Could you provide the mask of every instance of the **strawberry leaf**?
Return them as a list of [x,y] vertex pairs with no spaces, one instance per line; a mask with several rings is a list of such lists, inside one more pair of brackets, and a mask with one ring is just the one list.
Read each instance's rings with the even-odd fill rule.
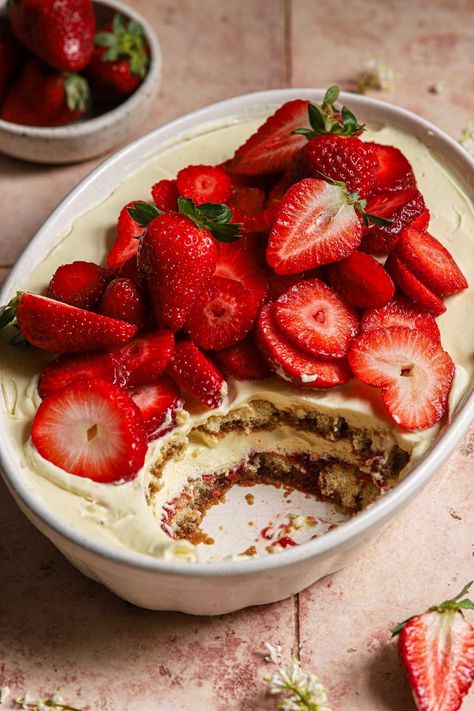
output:
[[305,135],[308,140],[319,135],[326,134],[330,134],[344,136],[353,136],[364,130],[366,124],[359,124],[353,113],[347,107],[342,106],[340,113],[335,119],[335,103],[339,96],[339,87],[335,85],[328,88],[324,96],[321,109],[310,102],[308,106],[308,115],[311,128],[302,128],[292,131],[293,134]]
[[64,88],[66,96],[66,100],[67,106],[70,111],[76,111],[85,112],[89,106],[90,98],[90,91],[88,83],[86,79],[78,74],[66,72],[64,75]]
[[322,105],[323,111],[327,107],[333,109],[333,105],[335,104],[338,99],[340,92],[340,88],[336,85],[332,85],[334,86],[329,87],[326,92],[323,101]]
[[[474,581],[472,581],[465,585],[459,594],[452,598],[440,604],[429,608],[426,612],[437,612],[441,614],[448,611],[457,611],[461,613],[463,609],[474,609],[474,602],[467,598],[460,600],[460,598],[468,592]],[[398,635],[406,624],[411,620],[418,616],[417,614],[406,619],[391,629],[392,637]]]
[[128,212],[134,221],[144,228],[155,218],[164,213],[157,208],[147,203],[139,202],[134,202],[132,208],[128,208]]
[[16,311],[19,300],[22,292],[17,292],[16,296],[12,298],[8,304],[4,306],[0,307],[0,329],[4,328],[16,318]]
[[96,45],[107,49],[100,59],[104,62],[113,62],[123,59],[129,60],[131,74],[137,75],[143,78],[146,73],[149,61],[143,28],[138,22],[132,20],[126,25],[121,15],[117,13],[113,19],[111,32],[101,32],[97,33],[94,40]]
[[241,236],[240,231],[241,227],[241,223],[231,223],[233,214],[231,209],[225,204],[213,203],[207,203],[197,206],[191,199],[187,198],[179,197],[178,202],[179,212],[187,217],[197,225],[210,231],[218,241],[227,242],[232,242],[238,240]]

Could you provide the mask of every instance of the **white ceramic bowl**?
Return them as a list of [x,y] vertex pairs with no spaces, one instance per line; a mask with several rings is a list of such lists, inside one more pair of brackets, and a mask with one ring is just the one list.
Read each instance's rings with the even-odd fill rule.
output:
[[[150,50],[150,62],[147,74],[142,83],[134,93],[117,107],[98,116],[60,127],[31,127],[0,120],[0,152],[13,157],[38,163],[59,164],[83,161],[107,153],[121,144],[138,132],[149,112],[158,91],[162,65],[160,45],[152,27],[142,16],[129,6],[117,0],[101,0],[93,3],[97,23],[101,24],[110,20],[116,12],[141,24]],[[6,0],[0,0],[0,13],[5,10]]]
[[[141,554],[113,549],[73,529],[67,522],[57,519],[53,511],[30,488],[5,429],[5,416],[0,415],[1,464],[7,485],[19,506],[34,525],[48,537],[77,568],[132,603],[149,609],[176,610],[197,614],[221,614],[251,605],[276,601],[302,590],[326,574],[336,571],[350,562],[379,534],[387,523],[420,492],[460,440],[474,416],[474,396],[471,392],[430,451],[421,458],[408,476],[367,510],[323,536],[272,556],[235,561],[190,564],[152,559]],[[159,128],[123,149],[107,160],[85,179],[57,208],[27,248],[8,278],[0,295],[0,303],[7,302],[70,224],[80,215],[109,196],[119,184],[149,161],[160,146],[182,134],[229,117],[263,116],[290,99],[301,98],[322,101],[322,90],[289,89],[254,93],[228,100],[197,111]],[[374,99],[344,93],[341,100],[355,111],[359,119],[375,125],[388,124],[414,135],[427,145],[456,176],[469,195],[474,196],[474,162],[456,142],[433,125],[407,111]]]

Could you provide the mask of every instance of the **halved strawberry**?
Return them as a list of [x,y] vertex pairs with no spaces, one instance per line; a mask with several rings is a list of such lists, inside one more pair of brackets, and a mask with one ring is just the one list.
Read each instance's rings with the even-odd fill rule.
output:
[[399,258],[393,251],[389,256],[385,264],[386,269],[401,290],[417,305],[434,316],[438,316],[446,310],[446,306],[440,298],[429,289],[418,279],[414,275]]
[[255,215],[263,211],[265,204],[265,195],[264,191],[257,187],[236,187],[229,202],[230,206],[239,210],[248,215]]
[[98,349],[107,349],[122,345],[132,339],[138,329],[135,325],[72,306],[35,294],[23,293],[19,300],[16,313],[19,328],[26,340],[32,345],[45,350],[58,353],[68,353],[81,352]]
[[78,476],[86,477],[98,482],[105,483],[133,478],[143,465],[147,448],[147,439],[142,417],[138,408],[126,392],[117,386],[100,379],[76,380],[66,387],[47,396],[40,405],[34,417],[31,436],[32,442],[40,455],[65,471]]
[[208,289],[196,299],[192,307],[185,326],[193,341],[198,345],[207,350],[218,350],[229,347],[242,340],[252,328],[258,309],[258,304],[253,294],[236,281],[214,276]]
[[425,613],[411,617],[391,630],[393,635],[399,634],[399,648],[400,656],[407,673],[416,705],[419,711],[459,711],[474,679],[474,627],[464,617],[463,610],[474,610],[474,603],[467,598],[461,599],[468,591],[472,583],[468,583],[457,596],[431,608]]
[[61,266],[56,270],[48,286],[47,295],[51,298],[84,309],[93,309],[99,301],[103,293],[109,278],[108,270],[92,262],[79,261]]
[[370,308],[382,306],[393,298],[395,289],[392,279],[382,265],[373,257],[362,252],[355,251],[348,257],[327,267],[326,273],[328,281],[335,290],[352,306],[364,308]]
[[232,377],[240,381],[251,380],[259,380],[267,378],[271,376],[272,372],[257,346],[251,335],[249,335],[241,342],[226,349],[221,350],[215,354],[215,359],[219,367],[226,377]]
[[200,401],[205,407],[213,409],[220,407],[223,401],[223,397],[227,395],[227,384],[217,368],[191,340],[184,340],[176,343],[175,350],[168,368],[168,372],[171,376],[182,388]]
[[363,334],[354,341],[348,355],[350,365],[355,375],[363,382],[382,388],[382,398],[389,415],[399,425],[410,430],[426,429],[432,426],[442,418],[448,408],[448,398],[455,369],[453,361],[440,345],[424,333],[408,328],[396,326],[369,331]]
[[425,333],[434,341],[440,342],[440,332],[434,317],[429,313],[416,306],[413,302],[406,298],[400,296],[379,308],[372,308],[365,311],[362,317],[360,325],[361,331],[363,333],[380,328],[386,328],[394,326],[401,326],[409,328]]
[[468,284],[466,280],[449,251],[433,236],[427,232],[412,226],[402,232],[396,248],[396,253],[406,266],[423,284],[437,295],[441,297],[456,293],[466,288]]
[[153,185],[151,189],[152,197],[157,208],[165,212],[178,211],[178,197],[179,195],[177,185],[177,181],[175,180],[162,179]]
[[174,428],[175,424],[175,414],[181,403],[179,390],[172,379],[164,375],[158,382],[152,384],[139,386],[128,390],[128,393],[141,412],[144,422],[145,429],[149,440],[153,440],[159,438]]
[[274,304],[267,304],[263,307],[258,320],[255,334],[257,342],[272,370],[281,377],[302,386],[318,389],[325,389],[343,384],[352,376],[345,360],[337,359],[330,361],[317,359],[293,346],[278,329],[273,314]]
[[99,307],[99,312],[107,316],[136,324],[138,326],[142,326],[145,320],[145,306],[142,293],[132,280],[124,277],[120,277],[112,280],[107,286],[102,297]]
[[242,146],[238,148],[229,166],[230,171],[237,174],[252,175],[266,174],[284,171],[289,167],[292,156],[306,144],[307,140],[304,136],[292,133],[296,129],[303,127],[309,127],[308,108],[309,101],[304,100],[296,100],[285,103],[271,116],[263,124]]
[[144,232],[144,228],[130,216],[129,209],[133,207],[135,203],[146,204],[139,200],[130,202],[123,207],[119,215],[117,225],[117,237],[107,257],[107,267],[114,270],[119,270],[126,261],[137,254],[138,250],[139,238]]
[[426,230],[428,227],[430,219],[430,212],[427,207],[421,214],[410,223],[410,227],[418,227],[419,229]]
[[422,195],[416,188],[394,192],[387,192],[375,194],[368,198],[365,211],[391,221],[392,225],[380,226],[374,225],[363,229],[364,235],[362,240],[361,249],[366,252],[387,252],[392,250],[396,244],[402,231],[426,211],[426,206]]
[[42,398],[80,379],[100,378],[108,382],[122,386],[126,383],[128,375],[123,358],[119,352],[112,352],[94,351],[85,353],[73,354],[62,354],[50,362],[43,371],[38,384],[39,393]]
[[228,202],[232,194],[232,180],[228,173],[221,168],[215,166],[201,165],[191,165],[178,172],[177,179],[177,188],[180,195],[186,198],[192,199],[195,205],[200,205],[211,202],[223,204]]
[[307,178],[292,186],[285,195],[271,232],[267,249],[267,262],[279,274],[293,274],[341,259],[347,256],[357,248],[361,240],[362,230],[354,207],[348,203],[347,197],[342,188],[314,178]]
[[124,361],[128,374],[127,385],[130,387],[154,383],[161,378],[170,361],[174,348],[174,337],[171,331],[154,330],[141,332],[139,336],[134,339],[120,349],[120,354]]
[[375,152],[378,162],[378,167],[375,178],[375,185],[372,193],[384,193],[395,192],[403,190],[411,190],[416,188],[416,182],[412,167],[407,159],[399,149],[389,145],[384,145],[374,142],[367,142],[365,145],[371,146]]
[[358,318],[354,309],[343,301],[329,286],[317,279],[301,282],[292,287],[274,303],[273,316],[278,327],[293,345],[309,353],[317,358],[341,358],[346,355],[350,344],[358,331]]
[[251,292],[259,304],[263,302],[266,296],[268,287],[267,279],[256,251],[251,249],[248,240],[241,239],[241,240],[227,243],[223,242],[218,242],[217,263],[214,275],[220,277],[233,280],[241,284],[244,289]]

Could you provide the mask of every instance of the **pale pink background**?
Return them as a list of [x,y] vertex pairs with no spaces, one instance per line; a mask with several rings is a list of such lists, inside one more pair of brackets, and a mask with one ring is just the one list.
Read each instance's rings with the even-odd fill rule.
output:
[[[16,692],[27,689],[41,696],[60,688],[69,702],[94,711],[251,710],[273,708],[262,694],[261,676],[269,670],[260,652],[264,640],[283,645],[285,658],[295,655],[327,685],[334,711],[413,711],[414,705],[388,629],[394,623],[458,591],[474,575],[473,516],[474,433],[474,428],[430,486],[387,530],[357,563],[285,602],[217,618],[192,618],[181,614],[151,613],[133,607],[82,576],[26,521],[0,483],[0,686],[9,685]],[[247,91],[287,86],[327,86],[335,82],[349,89],[363,60],[368,53],[381,57],[400,74],[394,93],[380,96],[429,118],[455,137],[474,115],[472,0],[383,0],[200,0],[135,0],[131,3],[153,23],[164,47],[163,87],[143,132],[192,109]],[[0,277],[4,275],[58,201],[95,165],[94,161],[77,166],[41,168],[0,157],[0,194],[2,217],[0,244]],[[429,94],[428,87],[442,79],[447,89],[440,95]],[[472,692],[462,709],[474,710]]]

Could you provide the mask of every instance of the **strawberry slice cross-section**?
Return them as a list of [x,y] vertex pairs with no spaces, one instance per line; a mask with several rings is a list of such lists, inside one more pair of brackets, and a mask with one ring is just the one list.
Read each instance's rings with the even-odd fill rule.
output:
[[441,345],[422,332],[400,326],[378,329],[364,333],[354,341],[348,355],[349,363],[354,373],[362,382],[382,388],[382,399],[392,420],[402,427],[411,430],[427,429],[437,423],[444,415],[448,407],[448,398],[455,370],[454,364],[450,356],[442,349]]
[[227,392],[227,383],[217,368],[191,340],[177,341],[168,370],[169,375],[187,392],[196,398],[206,407],[212,409],[220,407]]
[[149,440],[153,440],[163,436],[175,427],[175,414],[181,403],[179,391],[172,379],[164,375],[158,382],[129,389],[128,393],[139,409],[142,415],[145,427]]
[[132,479],[143,465],[147,447],[147,438],[141,413],[126,391],[101,379],[77,380],[68,386],[49,395],[43,400],[36,413],[33,423],[31,437],[33,444],[42,457],[69,473],[104,483]]

